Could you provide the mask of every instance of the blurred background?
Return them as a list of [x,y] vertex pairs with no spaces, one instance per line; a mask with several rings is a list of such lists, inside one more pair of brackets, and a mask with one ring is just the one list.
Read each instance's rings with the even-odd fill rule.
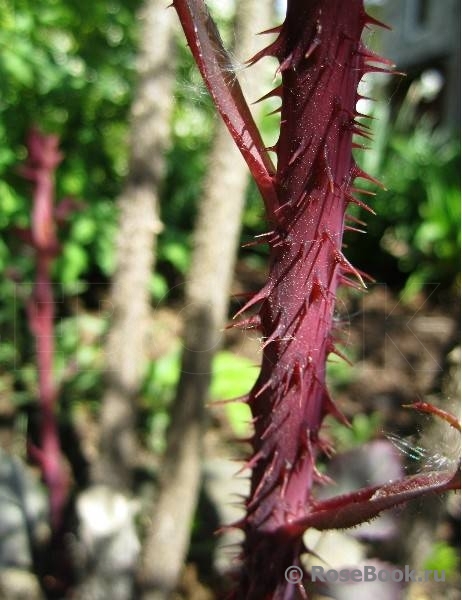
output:
[[[72,0],[0,0],[0,299],[0,598],[171,598],[201,600],[219,598],[228,587],[238,535],[228,531],[221,539],[213,531],[240,516],[233,494],[246,494],[247,479],[233,477],[247,451],[239,440],[252,434],[246,405],[218,403],[245,394],[256,380],[260,355],[258,332],[224,329],[243,302],[241,296],[258,289],[266,278],[267,248],[250,242],[267,230],[262,202],[214,109],[186,45],[175,14],[163,0],[107,0],[88,4]],[[449,426],[401,407],[420,399],[457,412],[460,392],[460,5],[456,0],[379,0],[367,2],[370,12],[393,29],[365,31],[365,43],[395,62],[398,75],[375,75],[362,82],[360,108],[372,133],[367,152],[358,151],[357,160],[387,188],[370,185],[372,214],[359,210],[353,213],[367,233],[345,233],[348,260],[375,279],[366,294],[340,290],[335,319],[343,351],[354,366],[335,360],[327,368],[330,389],[353,426],[349,431],[327,420],[326,431],[340,452],[332,468],[343,490],[375,481],[377,464],[386,459],[392,473],[446,466],[457,460],[459,446]],[[387,598],[458,598],[459,512],[456,497],[426,499],[389,516],[373,529],[308,541],[333,567],[365,561],[446,570],[446,582],[386,590]],[[238,77],[250,103],[274,88],[275,63],[268,59],[246,70],[244,62],[273,37],[253,35],[282,21],[283,2],[217,0],[209,3],[230,54],[229,78]],[[251,106],[269,147],[278,136],[277,98]],[[353,473],[357,447],[370,443],[370,460]],[[346,598],[339,589],[321,592],[331,597]],[[50,184],[43,199],[43,176]]]

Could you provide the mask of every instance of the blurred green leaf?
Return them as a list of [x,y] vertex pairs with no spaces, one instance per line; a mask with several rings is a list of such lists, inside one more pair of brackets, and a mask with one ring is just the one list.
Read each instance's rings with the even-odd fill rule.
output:
[[[327,381],[332,388],[337,390],[350,384],[355,379],[355,372],[353,367],[341,357],[331,354],[329,357],[327,364]],[[349,350],[342,349],[342,352],[354,363],[354,359]]]
[[159,273],[155,273],[151,276],[150,283],[150,292],[155,301],[161,301],[167,295],[168,291],[168,285],[165,278]]
[[447,576],[451,577],[460,569],[458,568],[459,562],[459,553],[455,547],[445,542],[440,542],[433,545],[430,556],[425,560],[423,568],[435,571],[436,569],[440,575],[442,570],[444,570]]
[[331,430],[336,443],[336,447],[339,452],[343,452],[358,446],[375,438],[378,430],[382,421],[382,415],[376,411],[370,414],[360,413],[354,416],[351,422],[351,428],[347,428],[342,424],[331,417],[327,417],[327,421]]
[[[224,400],[236,398],[249,392],[255,382],[258,372],[254,363],[248,359],[234,354],[227,351],[220,351],[214,358],[212,380],[210,395],[212,400]],[[249,407],[245,404],[241,403],[229,403],[225,405],[225,411],[227,418],[234,433],[239,437],[244,437],[250,434],[250,422],[251,416]]]
[[160,257],[165,260],[171,263],[180,273],[185,274],[188,270],[190,259],[190,252],[183,238],[183,241],[180,236],[176,236],[165,239],[160,251]]
[[10,49],[4,47],[1,58],[4,68],[9,75],[14,77],[17,81],[19,83],[26,87],[31,87],[34,80],[32,65],[25,60],[21,55]]
[[[405,285],[403,293],[407,298],[418,293],[426,283],[437,282],[442,288],[452,286],[459,276],[460,234],[460,184],[459,179],[460,143],[455,133],[451,135],[446,129],[436,128],[425,116],[415,121],[404,120],[405,128],[394,120],[387,105],[380,101],[375,105],[374,114],[378,119],[371,122],[374,138],[371,149],[358,155],[358,159],[370,173],[380,173],[380,178],[387,187],[387,191],[379,190],[376,196],[370,203],[378,215],[375,219],[367,219],[370,236],[360,238],[352,233],[355,242],[348,244],[349,258],[375,277],[381,277],[389,283]],[[376,251],[378,238],[385,253]],[[394,281],[389,279],[394,270]]]
[[64,247],[62,254],[57,260],[58,270],[60,274],[61,283],[65,285],[71,285],[78,280],[85,270],[88,259],[87,254],[81,246],[73,242],[67,242]]

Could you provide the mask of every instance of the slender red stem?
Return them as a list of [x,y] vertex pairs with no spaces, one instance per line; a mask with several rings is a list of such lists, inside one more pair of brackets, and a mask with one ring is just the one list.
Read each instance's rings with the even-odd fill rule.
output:
[[33,129],[28,138],[29,158],[22,170],[23,175],[33,183],[33,206],[31,228],[22,235],[35,250],[36,264],[36,273],[33,291],[27,307],[27,314],[30,328],[35,338],[35,344],[38,375],[40,418],[40,448],[32,448],[32,453],[40,465],[44,481],[48,488],[50,499],[50,515],[53,532],[59,530],[68,494],[69,482],[62,456],[56,411],[58,395],[53,373],[55,303],[51,275],[52,263],[59,249],[55,231],[54,202],[54,172],[62,157],[57,149],[58,141],[57,137],[44,135]]

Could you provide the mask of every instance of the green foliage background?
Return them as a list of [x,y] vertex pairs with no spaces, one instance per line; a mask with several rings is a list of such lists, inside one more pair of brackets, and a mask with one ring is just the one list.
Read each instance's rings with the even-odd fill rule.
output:
[[114,201],[127,168],[127,118],[135,76],[134,64],[137,40],[137,29],[134,15],[139,3],[133,0],[89,3],[36,0],[3,0],[0,4],[0,140],[0,192],[2,199],[0,225],[9,243],[2,246],[0,252],[1,266],[18,267],[23,275],[28,265],[21,253],[15,251],[15,240],[11,233],[12,227],[27,224],[30,205],[28,187],[17,174],[16,168],[27,155],[24,143],[28,129],[34,124],[46,132],[59,134],[65,159],[60,167],[57,182],[57,198],[69,195],[83,199],[86,203],[86,210],[74,216],[64,241],[64,251],[56,266],[56,280],[68,287],[86,278],[94,267],[108,277],[112,268],[112,242],[115,224]]

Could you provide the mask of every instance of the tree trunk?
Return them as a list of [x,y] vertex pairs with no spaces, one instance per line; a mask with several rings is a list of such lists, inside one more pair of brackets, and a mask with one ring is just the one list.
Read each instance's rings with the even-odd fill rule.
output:
[[[189,543],[191,523],[196,507],[201,480],[201,457],[204,428],[204,405],[207,398],[211,376],[213,356],[220,347],[222,329],[226,319],[229,295],[241,225],[241,217],[248,181],[248,171],[226,128],[220,121],[217,126],[203,193],[195,226],[193,255],[185,293],[185,327],[181,374],[171,414],[171,422],[167,442],[167,449],[161,471],[159,497],[153,513],[140,568],[140,582],[143,600],[166,600],[177,585]],[[243,61],[255,53],[258,40],[254,34],[256,27],[262,30],[268,28],[271,18],[270,3],[256,0],[239,0],[236,7],[235,50]],[[262,95],[264,77],[258,64],[249,76],[253,85],[248,96],[253,100]],[[241,87],[246,88],[244,79]]]
[[174,36],[175,16],[173,10],[167,10],[163,0],[146,0],[139,17],[142,25],[138,63],[138,85],[131,112],[129,173],[123,191],[118,200],[119,218],[115,271],[110,297],[112,313],[106,348],[106,390],[102,401],[101,418],[100,452],[93,465],[92,486],[78,497],[79,537],[76,566],[82,575],[82,581],[74,593],[75,600],[101,599],[130,600],[133,596],[134,571],[140,547],[135,525],[136,505],[130,498],[134,468],[137,456],[136,428],[137,398],[142,378],[145,358],[145,335],[150,305],[149,285],[154,266],[156,237],[162,226],[159,217],[159,187],[164,176],[166,151],[169,143],[174,75]]
[[172,89],[174,80],[173,39],[173,26],[175,22],[173,11],[167,10],[162,0],[147,0],[141,13],[142,29],[138,70],[139,82],[131,113],[130,158],[127,182],[117,204],[120,210],[115,273],[111,293],[111,323],[106,348],[106,390],[102,403],[100,453],[94,472],[94,481],[122,490],[131,489],[132,473],[136,458],[136,437],[135,433],[136,401],[140,386],[145,355],[145,333],[149,310],[149,284],[154,265],[156,238],[162,226],[159,219],[158,190],[165,171],[165,153],[170,139],[170,118],[172,106]]

